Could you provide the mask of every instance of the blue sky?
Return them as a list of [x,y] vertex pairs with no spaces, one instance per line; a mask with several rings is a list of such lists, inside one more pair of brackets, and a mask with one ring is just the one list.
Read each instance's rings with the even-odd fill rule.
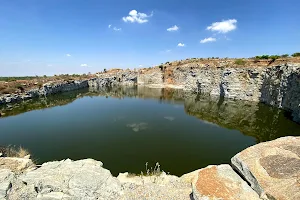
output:
[[249,57],[264,54],[279,54],[300,52],[300,0],[216,0],[187,0],[183,1],[175,0],[38,0],[0,0],[0,76],[49,75],[67,73],[84,73],[101,71],[105,68],[136,68],[140,66],[147,67],[169,61],[195,57]]

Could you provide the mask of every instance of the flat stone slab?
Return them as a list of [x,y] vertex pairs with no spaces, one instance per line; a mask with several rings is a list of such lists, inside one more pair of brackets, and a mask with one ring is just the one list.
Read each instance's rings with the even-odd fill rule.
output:
[[230,166],[226,164],[227,165],[209,166],[199,170],[197,176],[193,180],[192,186],[193,190],[193,196],[195,200],[252,200],[256,200],[260,199],[257,193],[233,170]]
[[251,185],[251,186],[260,196],[260,197],[265,199],[296,200],[300,200],[300,137],[284,137],[268,142],[264,142],[248,148],[245,150],[239,153],[231,159],[232,164],[245,178]]
[[33,171],[20,175],[15,183],[14,182],[8,195],[8,199],[88,199],[117,199],[121,192],[121,184],[116,178],[111,175],[110,171],[102,167],[102,162],[89,159],[74,161],[69,159],[61,161],[49,162],[44,164],[39,168]]

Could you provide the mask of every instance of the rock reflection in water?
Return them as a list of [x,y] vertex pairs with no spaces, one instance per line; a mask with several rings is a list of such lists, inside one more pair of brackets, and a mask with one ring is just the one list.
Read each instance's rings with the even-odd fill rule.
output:
[[[240,101],[235,101],[222,98],[196,94],[180,90],[170,89],[166,88],[162,89],[142,87],[138,87],[119,87],[111,88],[93,89],[93,88],[54,95],[46,98],[36,99],[12,105],[8,105],[0,107],[0,113],[6,114],[1,117],[6,117],[19,114],[33,110],[50,108],[56,106],[62,106],[70,103],[79,98],[86,96],[92,97],[97,96],[105,96],[111,98],[117,98],[121,99],[126,97],[148,99],[155,99],[162,103],[170,103],[177,107],[184,104],[184,109],[186,113],[199,119],[204,123],[214,124],[225,128],[237,130],[246,135],[255,137],[257,142],[272,140],[287,135],[300,135],[300,126],[296,123],[288,119],[288,113],[282,110],[256,102]],[[130,123],[126,125],[136,132],[144,130],[148,128],[148,124],[144,122],[138,123]],[[165,120],[173,121],[175,118],[171,116],[164,116]]]

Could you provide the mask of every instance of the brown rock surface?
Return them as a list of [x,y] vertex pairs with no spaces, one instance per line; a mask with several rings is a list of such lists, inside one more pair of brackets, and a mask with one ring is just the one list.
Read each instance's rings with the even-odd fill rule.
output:
[[193,188],[193,196],[195,200],[215,200],[219,199],[226,200],[254,200],[259,199],[258,194],[243,180],[239,177],[229,165],[219,165],[217,166],[209,166],[203,169],[200,169],[197,177],[195,177],[192,184]]
[[250,147],[233,157],[231,161],[233,165],[245,178],[251,185],[251,186],[263,199],[298,200],[300,199],[300,137],[284,137],[273,141],[263,143]]

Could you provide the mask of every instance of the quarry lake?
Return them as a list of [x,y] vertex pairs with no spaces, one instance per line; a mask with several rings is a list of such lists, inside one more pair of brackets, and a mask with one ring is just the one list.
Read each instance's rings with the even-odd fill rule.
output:
[[105,168],[109,169],[115,176],[120,172],[140,173],[145,170],[145,163],[152,167],[159,161],[162,170],[178,176],[191,171],[214,164],[229,163],[231,157],[242,150],[257,143],[274,139],[284,136],[300,136],[300,125],[289,119],[289,114],[281,110],[260,103],[228,100],[221,98],[189,93],[181,90],[167,89],[152,89],[144,87],[133,87],[129,88],[114,88],[98,91],[82,90],[54,95],[46,98],[32,100],[13,105],[4,106],[0,107],[0,111],[5,114],[0,120],[0,146],[12,145],[21,146],[29,150],[34,160],[38,163],[69,158],[74,160],[88,158],[92,158],[103,162]]

